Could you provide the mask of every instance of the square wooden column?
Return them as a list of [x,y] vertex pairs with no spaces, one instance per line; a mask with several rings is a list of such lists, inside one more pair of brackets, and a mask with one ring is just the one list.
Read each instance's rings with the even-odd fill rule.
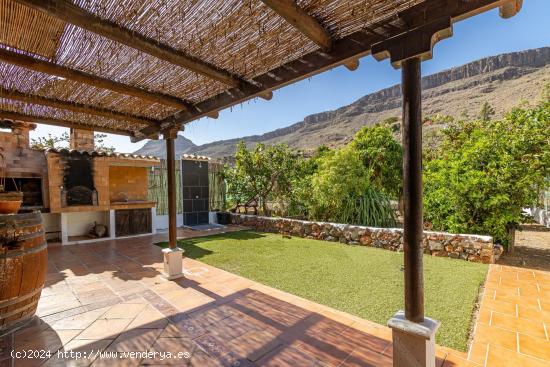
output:
[[404,223],[404,273],[405,295],[405,311],[398,311],[388,322],[388,326],[392,328],[393,342],[393,365],[401,367],[409,366],[430,367],[435,366],[435,334],[439,326],[438,321],[424,317],[423,253],[422,242],[423,231],[422,190],[422,129],[421,106],[421,61],[418,56],[402,61],[402,75],[403,111],[402,117],[403,171]]
[[166,144],[166,148],[168,195],[168,207],[169,227],[168,231],[169,243],[169,248],[163,249],[164,259],[164,277],[170,280],[180,278],[184,276],[182,270],[182,264],[183,250],[177,246],[177,227],[176,194],[175,142],[178,130],[174,129],[164,133],[164,137]]

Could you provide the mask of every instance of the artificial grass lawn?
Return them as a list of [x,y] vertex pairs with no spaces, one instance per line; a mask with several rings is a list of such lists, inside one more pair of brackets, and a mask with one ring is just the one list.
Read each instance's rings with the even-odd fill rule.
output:
[[[404,308],[403,273],[401,269],[403,264],[403,254],[380,249],[299,238],[285,239],[281,235],[244,231],[178,241],[186,256],[256,281],[384,325],[394,312]],[[425,312],[427,316],[440,320],[442,324],[437,334],[437,343],[462,351],[466,350],[473,309],[479,289],[485,278],[488,266],[459,260],[424,256]]]

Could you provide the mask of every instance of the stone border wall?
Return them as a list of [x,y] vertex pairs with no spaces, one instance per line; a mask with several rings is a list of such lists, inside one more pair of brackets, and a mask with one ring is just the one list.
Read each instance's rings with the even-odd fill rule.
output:
[[[403,251],[403,230],[398,228],[379,228],[322,222],[315,222],[273,217],[267,217],[239,214],[231,214],[233,223],[248,227],[261,232],[279,233],[285,235],[336,242],[352,245],[358,245],[374,247],[395,251]],[[502,246],[493,244],[493,238],[489,236],[444,233],[440,232],[424,231],[423,242],[425,253],[435,256],[455,258],[469,261],[487,263],[494,263],[496,258],[502,253]]]

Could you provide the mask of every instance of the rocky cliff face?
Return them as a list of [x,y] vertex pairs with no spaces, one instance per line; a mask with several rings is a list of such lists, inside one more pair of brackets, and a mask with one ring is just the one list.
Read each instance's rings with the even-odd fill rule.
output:
[[[444,114],[458,117],[461,113],[475,117],[481,105],[487,100],[500,115],[522,100],[532,101],[538,99],[542,87],[550,81],[550,47],[540,48],[498,55],[481,59],[464,65],[426,76],[422,79],[424,116],[435,114]],[[267,144],[285,143],[294,148],[303,149],[313,149],[321,144],[337,146],[349,141],[361,126],[374,124],[388,117],[400,117],[401,97],[401,87],[399,84],[362,97],[351,104],[332,111],[327,111],[307,116],[303,121],[261,135],[249,136],[237,139],[224,140],[198,146],[189,146],[187,152],[216,157],[233,155],[237,141],[244,140],[249,146],[261,141]],[[145,146],[159,144],[163,146],[162,142],[150,142]],[[429,133],[434,127],[424,129]]]

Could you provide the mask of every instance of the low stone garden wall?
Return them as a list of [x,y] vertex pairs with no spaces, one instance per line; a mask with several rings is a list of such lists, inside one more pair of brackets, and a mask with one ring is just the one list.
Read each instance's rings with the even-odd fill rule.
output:
[[[273,217],[267,217],[239,214],[232,214],[232,223],[248,227],[261,232],[281,233],[285,235],[337,242],[352,245],[358,245],[374,247],[395,251],[403,251],[403,230],[398,228],[379,228],[322,222],[315,222]],[[454,234],[440,232],[424,231],[423,244],[425,253],[435,256],[448,257],[476,262],[494,263],[496,258],[502,253],[502,246],[493,244],[493,238],[489,236]]]

